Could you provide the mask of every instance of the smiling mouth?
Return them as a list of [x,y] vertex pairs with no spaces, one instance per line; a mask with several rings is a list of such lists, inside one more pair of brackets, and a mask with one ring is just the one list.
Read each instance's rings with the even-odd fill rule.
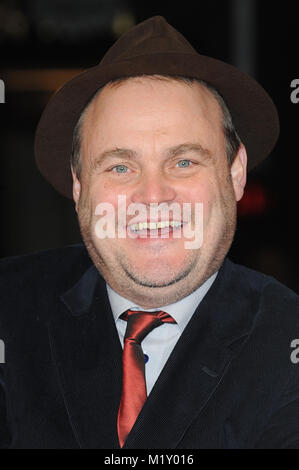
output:
[[168,239],[177,238],[181,238],[181,229],[185,222],[179,221],[160,221],[158,222],[144,222],[128,225],[128,230],[135,236],[133,237],[139,240]]
[[142,222],[134,224],[129,225],[128,228],[134,233],[138,233],[143,231],[147,231],[151,232],[152,230],[167,229],[177,229],[183,226],[183,222],[179,221],[161,221],[157,222]]

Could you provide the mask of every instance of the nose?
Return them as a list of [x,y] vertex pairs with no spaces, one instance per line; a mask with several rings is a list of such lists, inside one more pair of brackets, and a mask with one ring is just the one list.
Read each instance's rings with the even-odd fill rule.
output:
[[170,183],[169,179],[164,175],[162,171],[156,170],[158,171],[149,171],[145,173],[140,177],[136,186],[135,187],[131,197],[132,202],[137,203],[142,203],[148,205],[152,203],[170,203],[174,201],[176,197],[176,192],[174,187]]

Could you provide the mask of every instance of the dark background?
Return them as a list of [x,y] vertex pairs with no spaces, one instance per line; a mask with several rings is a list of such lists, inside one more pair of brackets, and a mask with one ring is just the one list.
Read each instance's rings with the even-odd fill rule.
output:
[[290,99],[292,79],[299,78],[298,37],[299,1],[272,2],[257,0],[221,0],[172,2],[127,0],[0,0],[0,77],[6,82],[5,103],[0,105],[0,208],[1,212],[0,257],[16,255],[79,242],[80,238],[73,202],[62,197],[46,182],[35,167],[33,149],[35,129],[43,109],[53,92],[76,73],[96,64],[119,35],[134,24],[154,15],[162,15],[187,38],[199,52],[231,63],[254,76],[264,87],[277,105],[281,121],[281,134],[278,144],[268,159],[249,175],[245,196],[239,206],[238,228],[230,254],[232,260],[272,275],[299,293],[298,256],[298,153],[297,146],[299,104],[293,104]]

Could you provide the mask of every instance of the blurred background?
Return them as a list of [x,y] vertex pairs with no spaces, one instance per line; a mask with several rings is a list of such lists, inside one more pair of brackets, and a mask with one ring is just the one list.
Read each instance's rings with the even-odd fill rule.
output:
[[298,129],[299,105],[291,102],[291,81],[299,78],[298,35],[299,2],[289,0],[274,2],[255,0],[221,0],[173,2],[126,0],[0,0],[0,77],[5,83],[5,103],[0,105],[0,206],[1,212],[0,257],[12,256],[76,243],[81,240],[73,203],[56,193],[35,168],[33,148],[35,130],[43,109],[54,91],[76,74],[97,63],[116,38],[135,24],[154,15],[162,15],[187,38],[200,53],[229,62],[256,78],[270,94],[278,108],[281,121],[281,137],[272,155],[250,174],[245,194],[239,205],[238,229],[230,253],[232,260],[273,276],[299,293],[298,254],[298,226],[296,220],[298,213]]

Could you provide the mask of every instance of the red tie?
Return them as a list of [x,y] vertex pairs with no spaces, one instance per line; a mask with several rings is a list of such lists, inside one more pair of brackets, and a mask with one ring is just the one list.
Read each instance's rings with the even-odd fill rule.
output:
[[155,328],[165,323],[176,323],[172,317],[163,311],[150,312],[129,310],[120,316],[128,322],[124,339],[123,362],[123,372],[122,395],[118,415],[118,423],[117,423],[120,446],[122,447],[142,408],[147,397],[145,377],[145,364],[144,355],[141,347],[141,343],[146,336]]

